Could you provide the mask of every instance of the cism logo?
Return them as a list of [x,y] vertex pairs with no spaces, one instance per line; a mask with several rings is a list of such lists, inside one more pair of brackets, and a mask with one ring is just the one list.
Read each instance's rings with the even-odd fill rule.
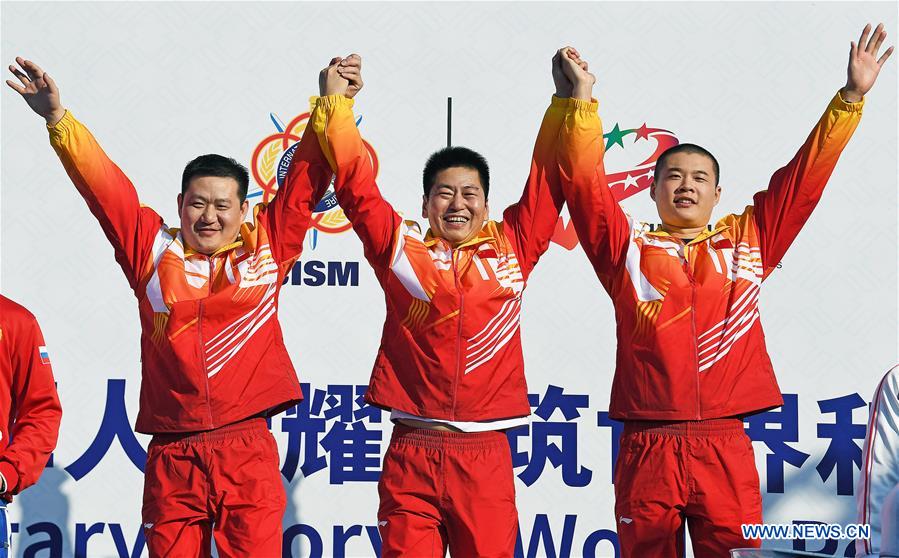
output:
[[[252,174],[255,182],[259,189],[248,193],[248,198],[260,197],[259,201],[266,203],[270,201],[279,187],[283,185],[288,170],[310,116],[310,112],[305,112],[295,117],[285,126],[275,114],[270,114],[270,118],[278,132],[263,139],[254,149],[251,161]],[[350,230],[351,226],[343,211],[338,204],[334,190],[332,181],[323,197],[314,209],[312,216],[312,226],[315,230],[331,234],[338,234]],[[377,178],[379,164],[375,149],[363,139],[363,143],[369,154],[374,174]],[[357,127],[362,119],[360,115],[356,121]]]
[[284,284],[301,285],[314,287],[327,286],[359,286],[359,261],[329,261],[309,260],[307,261],[296,261],[289,275],[285,277]]

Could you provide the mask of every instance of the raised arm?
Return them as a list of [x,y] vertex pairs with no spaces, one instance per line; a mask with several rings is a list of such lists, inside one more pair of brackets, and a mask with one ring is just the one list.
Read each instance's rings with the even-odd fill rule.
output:
[[313,210],[326,191],[333,175],[330,167],[322,152],[311,124],[307,124],[306,128],[291,160],[283,185],[279,188],[271,202],[259,212],[258,219],[266,224],[274,256],[282,264],[290,264],[301,255],[304,238],[311,223]]
[[402,221],[400,217],[382,196],[376,184],[370,155],[361,138],[352,111],[353,101],[352,96],[361,89],[361,58],[357,55],[351,55],[345,59],[335,58],[320,74],[320,92],[322,96],[317,99],[309,124],[318,138],[319,145],[336,177],[334,184],[337,200],[363,244],[366,258],[377,271],[388,269],[397,232]]
[[[581,100],[581,108],[566,118],[560,134],[559,149],[559,165],[563,191],[579,241],[600,279],[606,284],[606,280],[624,259],[630,232],[627,218],[612,195],[608,187],[603,162],[604,148],[602,127],[595,102],[587,109],[585,101]],[[562,58],[562,69],[574,81],[591,82],[587,67],[580,59]]]
[[[542,121],[535,144],[529,175],[520,200],[506,209],[504,213],[504,228],[515,241],[521,271],[526,278],[540,257],[548,247],[565,200],[562,192],[560,165],[562,142],[559,134],[580,133],[589,128],[590,124],[564,127],[564,123],[570,118],[584,124],[591,120],[591,111],[595,117],[596,105],[592,100],[592,89],[595,79],[587,70],[587,63],[580,60],[578,52],[573,47],[564,47],[555,53],[552,59],[552,75],[556,89],[555,93]],[[571,64],[581,71],[569,77],[563,69],[563,64]]]
[[866,26],[857,45],[853,41],[851,45],[846,84],[834,97],[803,145],[791,161],[772,175],[767,190],[757,193],[754,198],[754,215],[759,231],[762,260],[766,277],[775,269],[816,205],[843,149],[860,121],[865,94],[872,88],[881,68],[893,51],[892,46],[878,59],[877,54],[886,36],[881,23],[867,41],[871,25]]
[[61,105],[59,91],[53,79],[32,61],[16,58],[20,68],[10,65],[9,69],[20,80],[20,85],[8,79],[7,84],[24,98],[33,111],[45,119],[50,134],[50,142],[63,164],[69,176],[97,219],[114,248],[116,257],[132,287],[136,287],[145,268],[152,240],[162,225],[162,219],[150,208],[142,207],[132,184],[122,171],[111,161],[89,131]]

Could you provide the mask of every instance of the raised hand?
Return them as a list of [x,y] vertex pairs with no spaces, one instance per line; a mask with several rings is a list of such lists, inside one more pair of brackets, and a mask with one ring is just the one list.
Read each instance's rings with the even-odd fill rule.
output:
[[595,77],[588,69],[588,63],[581,59],[577,50],[572,47],[565,47],[559,51],[561,69],[563,74],[568,80],[572,87],[571,97],[588,101],[592,99],[592,89],[596,81]]
[[319,78],[319,88],[320,96],[325,96],[338,94],[342,95],[346,95],[349,84],[349,81],[340,76],[338,70],[339,64],[344,60],[340,57],[331,58],[329,65],[320,71]]
[[873,86],[882,67],[895,48],[891,45],[878,60],[877,56],[878,52],[886,36],[882,23],[876,27],[873,34],[868,38],[871,28],[870,24],[866,25],[857,44],[852,41],[847,72],[847,82],[842,91],[844,100],[848,102],[859,102],[863,97]]
[[20,68],[10,64],[9,69],[20,81],[21,85],[11,80],[6,81],[7,85],[21,95],[33,111],[45,119],[49,125],[54,125],[65,115],[65,109],[61,106],[59,90],[52,78],[33,62],[17,56],[16,61]]
[[360,91],[363,86],[363,82],[361,78],[361,71],[362,61],[360,55],[353,53],[341,61],[338,65],[338,72],[341,77],[348,81],[348,86],[344,94],[347,98],[352,98]]
[[567,50],[572,47],[563,47],[556,52],[552,58],[552,76],[555,87],[555,96],[561,98],[567,98],[571,97],[573,86],[565,74],[562,68],[562,58],[567,55]]

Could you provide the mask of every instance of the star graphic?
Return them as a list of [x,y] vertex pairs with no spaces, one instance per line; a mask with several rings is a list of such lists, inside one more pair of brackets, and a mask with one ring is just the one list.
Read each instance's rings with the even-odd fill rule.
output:
[[643,124],[639,129],[635,130],[636,134],[635,142],[641,139],[648,139],[649,130],[644,122]]
[[637,187],[638,183],[637,178],[628,173],[625,178],[624,183],[623,189],[626,191],[629,187]]
[[606,145],[606,150],[610,147],[615,144],[617,144],[623,148],[623,143],[622,139],[626,134],[628,132],[622,132],[619,127],[618,123],[616,123],[613,129],[608,133],[603,136],[609,139]]

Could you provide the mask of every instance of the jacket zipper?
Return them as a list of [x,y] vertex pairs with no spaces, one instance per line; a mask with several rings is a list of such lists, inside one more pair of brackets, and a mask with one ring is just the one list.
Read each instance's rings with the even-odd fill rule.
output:
[[702,416],[701,409],[701,394],[699,374],[699,363],[698,342],[696,332],[696,322],[695,318],[696,312],[696,281],[690,268],[690,264],[688,258],[687,245],[685,244],[683,249],[684,257],[684,269],[689,281],[691,285],[691,324],[692,340],[694,351],[694,355],[696,370],[695,376],[697,404],[696,420],[701,420]]
[[[202,318],[205,305],[202,299],[199,301],[198,320],[198,335],[200,346],[200,353],[202,362],[204,379],[206,386],[206,394],[207,406],[209,417],[209,428],[215,428],[212,414],[210,388],[208,372],[206,360],[205,345],[202,334]],[[209,267],[209,274],[207,282],[208,288],[208,296],[212,296],[213,269],[214,271],[213,261],[211,257],[207,256]]]
[[464,295],[460,285],[457,266],[457,259],[458,249],[454,251],[450,247],[451,258],[453,266],[454,280],[455,286],[459,295],[459,310],[457,336],[456,359],[456,368],[453,389],[451,412],[451,420],[457,420],[455,415],[458,386],[460,380],[461,362],[462,329],[464,305]]

